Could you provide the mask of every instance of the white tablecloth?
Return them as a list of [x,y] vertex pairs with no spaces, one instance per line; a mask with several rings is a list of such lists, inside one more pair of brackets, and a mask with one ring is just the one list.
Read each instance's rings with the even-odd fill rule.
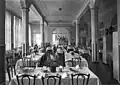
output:
[[[58,72],[54,73],[48,72],[47,74],[50,75],[57,75],[58,74],[62,76],[66,73],[69,75],[65,77],[62,77],[61,81],[61,85],[72,85],[72,82],[70,74],[72,73],[76,73],[72,71],[70,71],[68,67],[65,67],[63,70],[63,72]],[[93,72],[88,69],[90,68],[85,67],[81,69],[77,69],[78,72],[81,73],[89,73],[90,74],[90,78],[88,84],[89,85],[99,85],[100,84],[100,80],[99,79]],[[33,74],[38,75],[36,79],[36,85],[42,85],[41,75],[42,76],[44,76],[46,73],[43,72],[41,68],[36,68],[33,73],[32,71],[30,74],[35,75]],[[13,77],[9,85],[17,85],[17,82],[16,77]],[[80,84],[82,80],[82,79],[80,76],[79,81]],[[26,82],[29,80],[26,79],[25,78],[24,83],[28,83]],[[51,80],[49,85],[53,85]],[[31,79],[31,84],[33,81],[33,79]],[[76,69],[74,67],[71,68]],[[45,84],[46,85],[46,81]],[[26,85],[28,84],[24,84]]]

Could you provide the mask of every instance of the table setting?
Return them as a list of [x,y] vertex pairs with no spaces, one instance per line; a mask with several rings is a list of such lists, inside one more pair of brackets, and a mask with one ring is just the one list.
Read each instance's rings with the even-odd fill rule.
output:
[[[30,75],[36,75],[36,85],[42,85],[41,77],[43,76],[44,77],[51,76],[55,75],[54,76],[60,75],[62,79],[61,80],[61,85],[72,85],[71,78],[71,74],[82,73],[86,74],[90,74],[90,77],[88,85],[99,85],[100,83],[99,79],[89,68],[85,67],[80,68],[78,64],[76,67],[61,67],[63,66],[56,67],[56,69],[53,73],[50,68],[50,67],[43,66],[43,67],[32,68],[28,67],[20,69],[19,70],[18,72],[17,70],[17,75],[29,74]],[[9,85],[17,85],[17,83],[16,76],[14,76],[11,81]],[[81,82],[82,79],[83,78],[79,78]],[[33,79],[30,80],[33,81]],[[25,82],[27,82],[26,79]],[[52,82],[51,80],[50,82]]]

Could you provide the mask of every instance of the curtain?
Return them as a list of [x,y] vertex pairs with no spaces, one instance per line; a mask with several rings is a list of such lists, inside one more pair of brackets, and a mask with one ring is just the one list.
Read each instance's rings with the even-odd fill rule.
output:
[[22,36],[22,26],[21,28],[22,24],[22,20],[15,16],[14,17],[14,48],[20,47],[22,44],[23,39]]
[[11,50],[11,14],[10,13],[6,11],[5,14],[5,38],[6,50]]

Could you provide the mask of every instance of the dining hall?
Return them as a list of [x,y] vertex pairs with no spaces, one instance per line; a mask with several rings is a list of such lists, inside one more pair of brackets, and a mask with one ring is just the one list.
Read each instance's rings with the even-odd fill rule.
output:
[[120,85],[120,25],[120,0],[0,0],[0,85]]

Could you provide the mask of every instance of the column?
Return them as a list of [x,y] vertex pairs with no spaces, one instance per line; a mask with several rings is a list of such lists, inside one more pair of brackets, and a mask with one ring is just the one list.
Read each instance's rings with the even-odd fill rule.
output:
[[45,43],[49,42],[48,41],[48,30],[47,25],[44,21],[44,36],[45,34],[44,39]]
[[120,0],[117,0],[117,32],[113,32],[113,73],[114,71],[113,75],[114,79],[118,80],[120,83]]
[[23,53],[28,53],[29,51],[29,22],[28,24],[29,20],[29,11],[30,3],[29,5],[28,0],[20,0],[22,9],[22,22],[23,36]]
[[31,38],[32,40],[31,31],[31,24],[29,22],[29,46],[32,46],[32,41]]
[[14,18],[12,14],[11,17],[11,47],[13,50],[14,46],[14,28],[13,23],[14,25]]
[[0,0],[0,83],[5,82],[5,70],[4,65],[5,57],[4,53],[5,55],[5,0]]
[[79,24],[77,19],[76,21],[76,44],[77,48],[79,44]]
[[41,28],[40,27],[41,31],[41,40],[42,38],[41,46],[44,47],[44,39],[45,41],[44,36],[44,18],[42,18],[42,22],[39,24],[43,26],[40,26]]
[[68,45],[71,45],[71,36],[72,32],[70,31],[68,31],[69,35],[68,33]]
[[90,6],[91,14],[91,38],[92,42],[91,40],[92,52],[92,61],[94,62],[98,61],[99,56],[99,52],[98,49],[99,51],[98,46],[98,7],[92,6]]

